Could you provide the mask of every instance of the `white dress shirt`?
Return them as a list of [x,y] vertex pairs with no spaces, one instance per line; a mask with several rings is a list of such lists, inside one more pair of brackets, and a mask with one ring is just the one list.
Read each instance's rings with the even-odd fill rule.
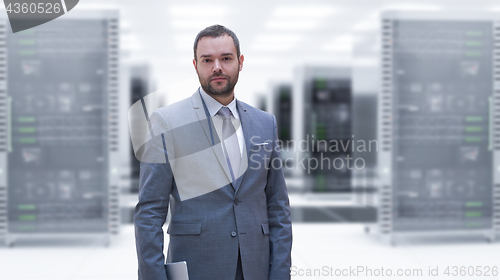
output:
[[[200,87],[199,89],[202,97],[206,105],[210,115],[211,116],[216,130],[219,136],[223,135],[222,134],[222,127],[223,121],[221,116],[217,115],[218,111],[224,106],[209,95]],[[239,114],[236,105],[236,95],[234,98],[227,106],[233,115],[235,119],[237,119],[240,124],[237,128],[236,135],[237,133],[238,142],[241,154],[243,153],[245,142],[244,136]]]

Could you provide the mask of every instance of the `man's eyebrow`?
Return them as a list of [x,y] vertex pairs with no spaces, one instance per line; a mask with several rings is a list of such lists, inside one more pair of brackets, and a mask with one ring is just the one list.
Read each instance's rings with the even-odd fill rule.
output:
[[210,57],[213,55],[207,54],[203,54],[199,57],[203,57],[201,58],[206,57]]
[[224,53],[220,55],[224,56],[234,56],[234,54],[232,53]]

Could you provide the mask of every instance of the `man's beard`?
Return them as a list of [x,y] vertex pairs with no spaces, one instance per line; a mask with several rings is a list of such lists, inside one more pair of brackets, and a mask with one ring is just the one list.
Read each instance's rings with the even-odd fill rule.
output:
[[[235,76],[233,78],[235,79],[232,79],[229,75],[223,74],[214,74],[210,76],[205,80],[203,81],[199,76],[200,83],[204,91],[210,95],[219,96],[226,96],[230,95],[233,91],[236,84],[238,80],[239,72],[236,72]],[[227,81],[226,86],[220,89],[215,89],[211,84],[212,79],[216,77],[222,77],[226,79]]]

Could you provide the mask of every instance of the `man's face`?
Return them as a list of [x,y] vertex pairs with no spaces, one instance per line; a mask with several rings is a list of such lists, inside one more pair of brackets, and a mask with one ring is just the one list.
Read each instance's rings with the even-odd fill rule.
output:
[[239,72],[242,68],[244,58],[241,54],[238,61],[237,52],[232,37],[225,34],[218,37],[203,37],[198,43],[196,55],[197,55],[197,61],[193,59],[193,63],[197,72],[203,90],[209,94],[223,96],[233,94],[234,87],[238,80]]

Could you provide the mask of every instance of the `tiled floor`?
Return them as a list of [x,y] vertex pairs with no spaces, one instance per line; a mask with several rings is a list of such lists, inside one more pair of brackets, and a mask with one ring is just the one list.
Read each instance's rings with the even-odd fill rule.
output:
[[[494,274],[493,266],[500,267],[500,243],[488,243],[480,236],[445,238],[428,238],[402,242],[395,247],[389,246],[374,235],[364,233],[363,226],[358,224],[294,224],[294,239],[292,256],[294,280],[309,279],[382,279],[386,278],[401,279],[499,279]],[[137,279],[137,270],[133,226],[123,226],[120,235],[115,238],[109,247],[104,247],[102,240],[79,240],[39,241],[29,240],[17,242],[13,248],[0,247],[0,280],[21,279],[25,280],[38,279],[64,280],[121,279]],[[460,269],[466,273],[478,273],[479,265],[484,275],[489,265],[489,276],[473,277],[453,276],[453,266],[457,266],[457,273],[460,275]],[[398,269],[422,269],[422,276],[406,276],[394,277]],[[439,268],[439,277],[428,277],[428,266]],[[364,273],[354,274],[360,268],[372,270],[372,276],[368,276]],[[375,276],[383,270],[385,275],[391,268],[392,276]],[[444,274],[446,266],[450,266],[450,278]],[[335,272],[344,273],[344,276],[335,276]],[[317,276],[306,276],[309,272]]]

